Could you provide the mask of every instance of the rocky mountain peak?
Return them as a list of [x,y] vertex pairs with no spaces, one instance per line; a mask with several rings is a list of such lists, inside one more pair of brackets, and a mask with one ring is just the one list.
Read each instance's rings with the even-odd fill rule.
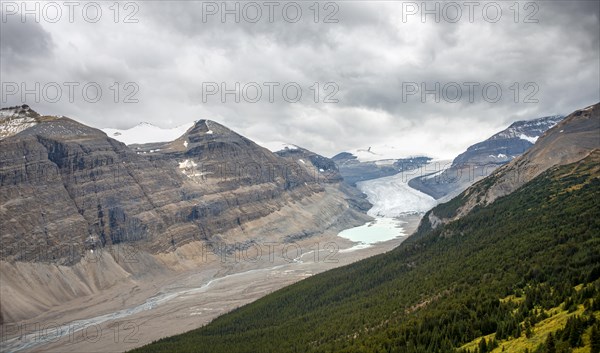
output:
[[518,121],[513,123],[506,129],[492,136],[489,140],[504,139],[519,138],[534,143],[543,133],[557,124],[564,119],[564,115],[554,115],[528,120]]
[[12,136],[26,129],[35,125],[40,122],[40,115],[27,105],[22,105],[12,107],[0,108],[0,139]]
[[197,120],[194,125],[191,129],[186,132],[186,135],[213,135],[216,131],[218,135],[228,134],[233,134],[238,135],[232,131],[224,126],[214,121],[205,119]]
[[174,151],[183,152],[185,156],[205,158],[213,159],[217,157],[229,156],[226,158],[244,158],[241,156],[246,156],[249,160],[253,160],[260,156],[264,157],[268,151],[247,138],[212,120],[201,119],[195,122],[193,126],[186,131],[182,136],[171,142],[166,143],[161,149],[168,151]]

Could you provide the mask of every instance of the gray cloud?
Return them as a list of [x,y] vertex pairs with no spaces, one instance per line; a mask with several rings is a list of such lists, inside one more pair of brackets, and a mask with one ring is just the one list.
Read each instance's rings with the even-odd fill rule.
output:
[[3,68],[7,70],[19,69],[26,69],[28,65],[51,55],[53,45],[50,33],[44,29],[39,23],[33,22],[28,22],[22,23],[18,17],[6,17],[6,21],[0,22],[0,50]]
[[[520,2],[519,24],[515,22],[508,3],[500,3],[503,11],[501,19],[495,23],[484,20],[478,10],[472,24],[465,15],[458,23],[435,22],[431,16],[423,24],[418,13],[403,22],[401,2],[338,2],[337,23],[323,23],[324,16],[334,10],[320,3],[318,24],[314,22],[313,2],[300,2],[303,15],[295,24],[285,21],[276,9],[273,23],[268,21],[264,12],[261,21],[235,23],[231,15],[224,24],[216,15],[203,22],[203,3],[195,1],[139,3],[138,23],[114,23],[110,9],[105,7],[102,20],[95,24],[83,21],[35,24],[10,22],[2,25],[1,80],[19,82],[98,82],[103,90],[102,100],[94,104],[76,96],[74,102],[27,102],[43,113],[70,115],[93,126],[126,128],[144,121],[167,127],[202,118],[215,119],[252,138],[263,141],[279,140],[298,144],[328,156],[347,149],[383,143],[398,145],[407,153],[421,153],[450,158],[471,144],[487,137],[515,120],[568,112],[600,100],[600,27],[598,1],[538,1],[537,23],[522,23],[531,8],[524,8],[530,2]],[[437,104],[430,94],[423,103],[417,94],[403,101],[403,90],[409,81],[429,88],[454,82],[498,83],[502,89],[502,99],[494,103],[485,100],[479,88],[471,103],[464,85],[462,98],[456,104],[442,100]],[[273,103],[267,100],[264,85],[263,99],[256,103],[235,103],[229,95],[226,104],[213,95],[204,103],[202,95],[203,82],[226,83],[230,89],[236,84],[274,82],[280,83]],[[297,82],[302,88],[302,101],[288,104],[281,96],[281,87],[288,82]],[[323,103],[326,82],[334,82],[339,88],[338,103]],[[122,98],[133,91],[123,89],[126,82],[137,84],[139,103],[124,103]],[[536,103],[524,103],[525,96],[537,88]],[[318,104],[313,98],[315,81],[319,83],[320,95]],[[10,97],[4,105],[21,104],[21,97]],[[119,81],[119,98],[116,103],[112,88]],[[514,102],[514,83],[519,87],[518,103]],[[18,65],[27,56],[30,65]]]

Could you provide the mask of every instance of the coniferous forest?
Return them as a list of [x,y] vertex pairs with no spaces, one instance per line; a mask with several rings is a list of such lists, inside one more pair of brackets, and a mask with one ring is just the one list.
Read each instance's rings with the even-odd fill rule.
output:
[[[424,220],[416,233],[393,251],[308,278],[222,316],[206,326],[178,336],[163,339],[136,350],[136,352],[389,352],[422,353],[445,352],[475,353],[494,352],[528,353],[600,352],[600,196],[600,152],[596,152],[580,162],[548,170],[515,192],[484,207],[478,207],[465,217],[434,229]],[[459,196],[452,203],[438,206],[434,211],[457,207],[461,200]]]

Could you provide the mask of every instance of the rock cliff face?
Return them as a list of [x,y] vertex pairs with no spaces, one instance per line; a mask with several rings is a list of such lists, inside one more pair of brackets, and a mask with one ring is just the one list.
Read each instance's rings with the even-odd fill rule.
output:
[[[0,324],[32,318],[53,306],[81,296],[90,295],[121,282],[179,270],[202,267],[202,262],[191,249],[200,249],[207,243],[219,242],[225,250],[254,241],[285,243],[362,224],[370,218],[363,213],[369,206],[358,191],[343,184],[335,170],[324,169],[335,164],[330,160],[312,153],[294,157],[281,157],[213,121],[200,120],[182,136],[171,142],[128,146],[109,137],[103,132],[67,118],[42,117],[28,108],[27,112],[35,121],[23,128],[11,130],[0,143]],[[136,263],[128,263],[127,258],[135,254]],[[94,261],[97,253],[103,253],[99,261]]]
[[293,165],[297,165],[303,169],[303,174],[312,176],[315,179],[328,183],[335,183],[343,180],[337,166],[333,160],[322,156],[301,147],[295,146],[292,149],[288,148],[275,152],[275,154],[285,159]]
[[275,152],[275,154],[285,159],[294,165],[300,166],[303,170],[302,174],[312,179],[324,183],[336,185],[344,196],[351,207],[362,212],[367,212],[373,205],[366,199],[366,195],[359,191],[356,187],[352,186],[342,174],[338,166],[335,161],[298,146],[294,146],[295,148],[288,148]]
[[[75,264],[87,250],[128,242],[149,253],[167,252],[192,241],[220,240],[223,233],[236,229],[245,234],[244,224],[268,215],[305,198],[326,192],[343,193],[335,188],[327,188],[312,172],[296,161],[280,157],[213,121],[201,120],[177,140],[166,143],[129,147],[108,137],[102,132],[67,118],[39,122],[21,132],[0,141],[0,212],[2,259],[8,261],[35,261]],[[340,204],[339,212],[345,212],[350,208],[349,203]],[[321,225],[309,225],[315,233]]]

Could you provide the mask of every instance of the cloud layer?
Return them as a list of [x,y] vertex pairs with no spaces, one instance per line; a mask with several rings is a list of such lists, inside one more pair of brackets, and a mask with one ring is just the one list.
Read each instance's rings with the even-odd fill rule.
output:
[[[468,2],[435,2],[365,1],[331,2],[239,2],[151,1],[135,3],[80,3],[69,19],[68,7],[59,1],[55,7],[22,7],[21,2],[2,2],[0,69],[2,84],[2,106],[28,103],[41,113],[67,115],[96,127],[127,128],[144,121],[168,128],[202,118],[214,119],[251,138],[263,141],[283,141],[298,144],[328,156],[344,150],[380,144],[396,145],[403,154],[424,154],[450,159],[471,144],[488,137],[515,120],[568,112],[600,101],[600,9],[597,1],[524,1],[513,7],[514,2],[480,2],[470,10]],[[234,93],[221,96],[221,88],[234,90],[238,82],[240,91],[239,104]],[[38,98],[32,92],[23,97],[23,88],[35,90],[36,81],[40,85]],[[432,92],[422,96],[421,90],[437,90],[440,102]],[[219,92],[207,96],[207,90],[217,87]],[[62,87],[61,98],[57,99],[57,85]],[[261,88],[262,96],[256,100],[257,87]]]

